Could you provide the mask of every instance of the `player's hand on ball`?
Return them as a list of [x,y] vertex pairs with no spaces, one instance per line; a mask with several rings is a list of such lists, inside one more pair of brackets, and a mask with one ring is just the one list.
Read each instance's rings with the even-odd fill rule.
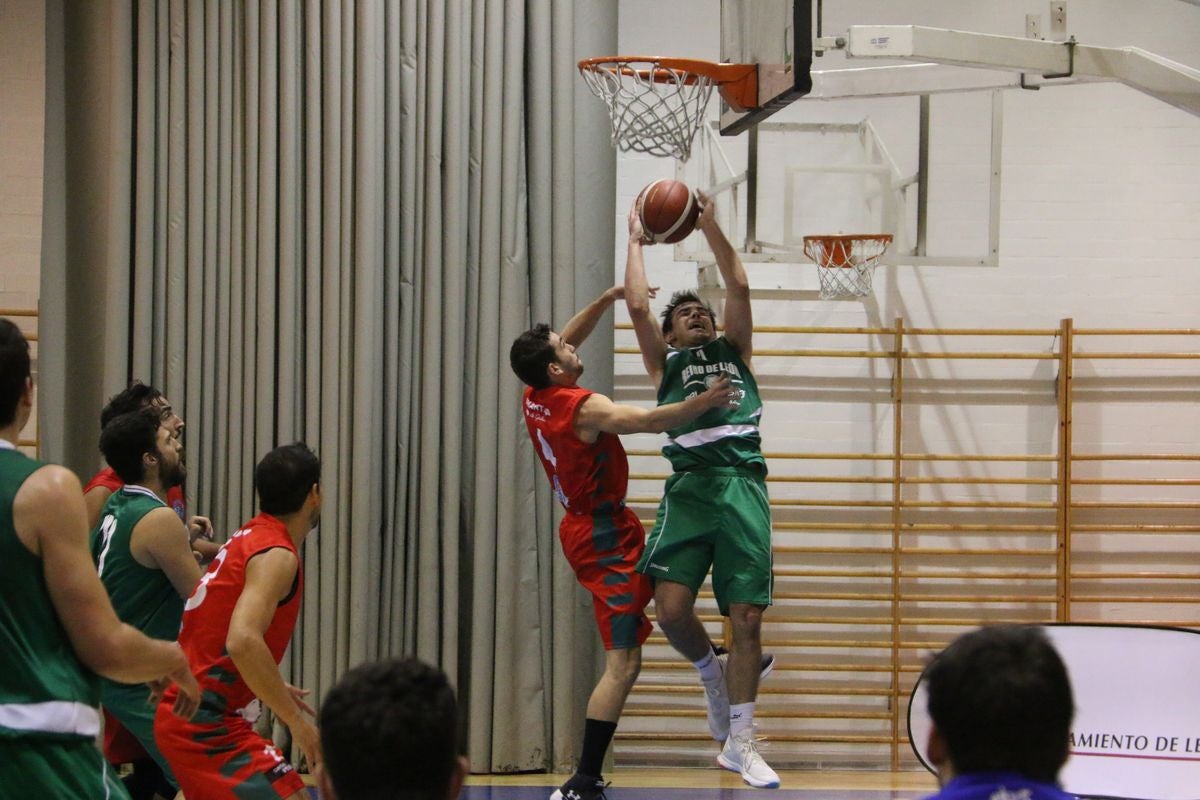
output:
[[[638,206],[639,197],[633,201],[628,217],[629,233],[629,242],[643,245],[655,243],[647,237],[643,229]],[[653,292],[650,297],[654,297]]]
[[715,204],[709,196],[702,191],[697,189],[696,196],[700,203],[701,209],[700,213],[696,221],[695,228],[703,231],[715,224]]

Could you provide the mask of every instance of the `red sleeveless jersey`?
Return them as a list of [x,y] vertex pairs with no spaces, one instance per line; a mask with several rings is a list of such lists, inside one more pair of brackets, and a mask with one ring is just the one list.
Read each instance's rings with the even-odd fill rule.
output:
[[[126,485],[111,467],[106,467],[92,477],[84,488],[84,494],[98,486],[107,489],[114,493]],[[174,486],[167,490],[167,503],[186,524],[187,521],[185,500],[182,487]]]
[[583,442],[574,430],[574,419],[580,404],[595,392],[583,388],[552,385],[543,389],[527,388],[524,394],[523,413],[529,433],[558,499],[571,514],[614,513],[623,508],[628,480],[628,464],[626,454],[618,436],[603,431],[595,443]]
[[[297,572],[292,591],[278,607],[264,637],[267,645],[277,664],[281,661],[293,631],[299,610],[303,578],[298,552],[283,522],[268,514],[260,513],[232,535],[219,551],[186,603],[179,641],[204,696],[215,693],[225,700],[223,706],[227,713],[234,713],[248,706],[255,698],[226,651],[226,641],[233,611],[245,585],[246,564],[254,556],[274,548],[285,548],[297,556]],[[172,685],[162,703],[173,702],[178,688]]]

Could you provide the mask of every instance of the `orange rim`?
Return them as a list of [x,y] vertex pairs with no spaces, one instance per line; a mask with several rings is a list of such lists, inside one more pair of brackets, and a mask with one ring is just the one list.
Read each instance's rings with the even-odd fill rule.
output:
[[[803,236],[804,253],[820,266],[833,267],[850,267],[853,245],[858,242],[876,242],[885,248],[894,239],[891,234],[883,233],[879,234],[836,234]],[[820,245],[820,251],[826,255],[824,264],[816,253],[810,251],[810,245]],[[883,254],[883,248],[868,260],[874,260]]]
[[[659,82],[669,82],[677,79],[678,73],[684,73],[684,82],[690,84],[696,82],[696,76],[707,76],[718,88],[722,97],[738,113],[758,107],[757,64],[740,64],[718,63],[703,60],[652,56],[603,56],[580,60],[577,66],[580,71],[604,71],[621,75],[636,75],[644,80]],[[632,67],[636,64],[656,64],[654,68]]]

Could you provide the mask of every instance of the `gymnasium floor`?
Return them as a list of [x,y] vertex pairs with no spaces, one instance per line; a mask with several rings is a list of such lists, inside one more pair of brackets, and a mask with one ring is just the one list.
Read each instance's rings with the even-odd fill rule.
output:
[[[715,767],[683,769],[630,768],[614,772],[606,778],[615,783],[607,791],[607,800],[750,800],[754,798],[781,800],[920,800],[936,791],[936,780],[926,772],[779,770],[782,787],[776,790],[754,789],[745,785],[737,775]],[[525,775],[471,775],[459,800],[548,800],[550,793],[568,777],[564,775],[529,774]],[[313,798],[317,799],[316,788],[310,788]]]
[[[737,775],[714,767],[710,769],[678,769],[630,768],[617,771],[606,777],[614,783],[606,792],[609,800],[748,800],[753,797],[772,798],[776,800],[919,800],[936,791],[935,778],[925,772],[825,771],[780,771],[782,787],[776,790],[754,789],[745,785]],[[521,776],[472,776],[460,800],[544,800],[567,776],[525,775]]]

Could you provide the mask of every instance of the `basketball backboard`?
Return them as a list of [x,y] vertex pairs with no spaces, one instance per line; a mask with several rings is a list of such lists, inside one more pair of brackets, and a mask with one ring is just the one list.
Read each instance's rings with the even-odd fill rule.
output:
[[721,62],[758,65],[758,107],[747,111],[737,112],[722,104],[721,134],[734,135],[761,122],[783,107],[809,93],[813,87],[810,75],[813,51],[812,18],[813,0],[721,0]]

